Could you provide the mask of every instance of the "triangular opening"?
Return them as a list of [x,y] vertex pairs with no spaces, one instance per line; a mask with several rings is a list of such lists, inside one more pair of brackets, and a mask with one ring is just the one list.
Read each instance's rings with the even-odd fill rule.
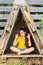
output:
[[[11,35],[7,44],[7,46],[4,52],[4,54],[11,54],[13,52],[10,50],[10,46],[13,45],[14,38],[16,33],[18,32],[21,27],[26,27],[27,31],[29,31],[30,32],[26,23],[26,22],[23,18],[23,16],[21,11],[20,9],[16,20],[12,31]],[[35,45],[35,43],[31,35],[31,39],[32,45],[35,49],[34,52],[30,53],[33,54],[39,54],[38,50]],[[30,33],[30,34],[31,34],[32,33]]]

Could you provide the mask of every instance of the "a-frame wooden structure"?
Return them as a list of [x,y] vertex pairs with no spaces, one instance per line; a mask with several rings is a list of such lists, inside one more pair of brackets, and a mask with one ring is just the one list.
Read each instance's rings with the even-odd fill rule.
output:
[[[28,29],[29,29],[29,31],[31,34],[35,44],[35,45],[39,53],[39,54],[42,54],[41,50],[43,46],[41,45],[42,42],[41,41],[38,31],[34,23],[33,19],[32,19],[30,12],[28,11],[28,8],[25,2],[24,2],[24,0],[23,1],[24,3],[23,4],[21,3],[21,5],[20,5],[17,3],[17,4],[15,4],[16,3],[16,0],[15,1],[13,5],[13,7],[9,17],[10,16],[8,20],[6,25],[3,34],[0,40],[0,54],[2,54],[3,56],[4,52],[7,46],[10,37],[12,33],[12,31],[15,25],[15,23],[18,17],[18,15],[21,10],[22,16],[25,22],[24,23],[26,22]],[[19,0],[18,0],[19,1]],[[23,5],[24,4],[24,5]],[[16,6],[16,7],[15,7]]]

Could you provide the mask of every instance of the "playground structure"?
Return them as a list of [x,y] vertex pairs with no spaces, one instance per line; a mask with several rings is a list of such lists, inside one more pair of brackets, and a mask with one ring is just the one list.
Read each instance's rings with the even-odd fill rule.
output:
[[[39,35],[38,31],[35,25],[30,13],[28,10],[28,7],[24,1],[21,2],[24,2],[22,5],[18,5],[18,3],[16,3],[16,0],[13,2],[17,4],[13,4],[12,12],[11,10],[10,16],[5,27],[6,25],[2,36],[0,40],[0,56],[2,60],[8,58],[8,61],[9,59],[13,60],[14,59],[15,62],[15,59],[14,58],[18,58],[17,61],[19,58],[23,58],[22,60],[25,58],[26,58],[25,60],[27,61],[26,63],[28,62],[29,65],[29,62],[28,61],[30,61],[30,65],[32,65],[32,62],[33,64],[36,64],[36,62],[34,62],[34,59],[35,61],[39,61],[37,63],[39,62],[39,65],[41,64],[42,65],[43,64],[43,55],[42,54],[43,54],[42,49],[43,49],[42,43],[40,38],[40,35]],[[28,29],[31,35],[31,41],[32,41],[33,45],[35,47],[35,51],[29,55],[29,54],[28,55],[21,55],[21,56],[14,55],[12,52],[9,52],[10,50],[9,50],[10,45],[12,45],[14,38],[16,32],[19,32],[17,30],[19,30],[20,29],[20,27],[26,27]],[[40,62],[40,59],[41,59],[41,62]],[[27,59],[29,60],[27,61]],[[18,26],[18,25],[20,25]],[[20,3],[21,4],[21,3]],[[13,57],[14,57],[14,58]],[[2,59],[3,58],[3,59]]]

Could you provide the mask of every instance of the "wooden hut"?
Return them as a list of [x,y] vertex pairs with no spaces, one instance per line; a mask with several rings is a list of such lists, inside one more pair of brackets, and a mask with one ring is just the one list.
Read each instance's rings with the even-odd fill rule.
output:
[[[9,50],[9,46],[12,45],[14,39],[15,33],[20,30],[19,30],[21,27],[26,27],[31,34],[31,41],[32,41],[33,46],[35,46],[35,48],[37,48],[37,50],[39,52],[39,54],[43,54],[41,52],[42,45],[41,45],[41,39],[40,39],[40,36],[39,37],[38,31],[30,14],[30,12],[28,11],[28,8],[24,0],[19,3],[19,0],[18,0],[18,2],[16,0],[14,1],[13,8],[10,14],[10,18],[9,18],[5,27],[0,43],[1,45],[0,45],[1,47],[0,48],[2,51],[0,53],[4,53],[4,52],[6,53],[9,52],[10,50]],[[5,52],[5,49],[6,49],[6,52]],[[15,5],[15,4],[17,4]],[[18,25],[20,25],[18,26]],[[8,47],[8,48],[7,48]],[[7,48],[7,49],[6,48]],[[9,51],[8,50],[9,50]]]
[[[12,57],[12,58],[15,57],[19,57],[17,58],[22,57],[26,57],[26,58],[31,56],[31,57],[31,58],[27,60],[33,62],[34,62],[34,59],[33,61],[29,60],[32,59],[32,57],[36,57],[35,58],[36,61],[37,56],[39,58],[40,56],[41,60],[43,60],[43,56],[41,50],[42,48],[43,50],[43,46],[41,45],[42,43],[40,37],[40,36],[36,27],[30,13],[28,9],[28,7],[24,0],[20,2],[20,3],[19,5],[19,0],[18,1],[18,2],[15,0],[13,4],[13,6],[12,10],[10,14],[10,16],[5,27],[3,34],[0,40],[0,56],[2,57],[6,57],[4,59],[8,57]],[[35,51],[29,55],[30,54],[26,55],[23,55],[19,56],[15,55],[10,51],[10,47],[12,44],[13,43],[16,32],[18,32],[21,27],[26,27],[26,29],[30,32],[31,36],[32,47],[33,45],[35,47]],[[23,4],[22,5],[22,3],[23,3]],[[15,6],[16,6],[16,7],[15,8]],[[18,25],[19,25],[19,26],[18,27]],[[10,59],[11,58],[9,58],[9,59]],[[40,61],[39,60],[39,62],[40,62]],[[36,63],[37,62],[35,62],[35,63]],[[38,60],[38,59],[37,59],[37,60]]]

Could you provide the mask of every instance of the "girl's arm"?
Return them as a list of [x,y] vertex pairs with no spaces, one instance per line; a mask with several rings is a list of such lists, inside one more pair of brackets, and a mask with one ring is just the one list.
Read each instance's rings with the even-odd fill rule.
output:
[[32,45],[30,38],[30,34],[28,33],[27,39],[28,37],[28,44],[30,48]]
[[15,36],[15,38],[13,44],[13,46],[16,46],[17,44],[16,39],[17,41],[18,35],[17,33]]
[[30,48],[32,46],[30,38],[29,37],[28,44]]

